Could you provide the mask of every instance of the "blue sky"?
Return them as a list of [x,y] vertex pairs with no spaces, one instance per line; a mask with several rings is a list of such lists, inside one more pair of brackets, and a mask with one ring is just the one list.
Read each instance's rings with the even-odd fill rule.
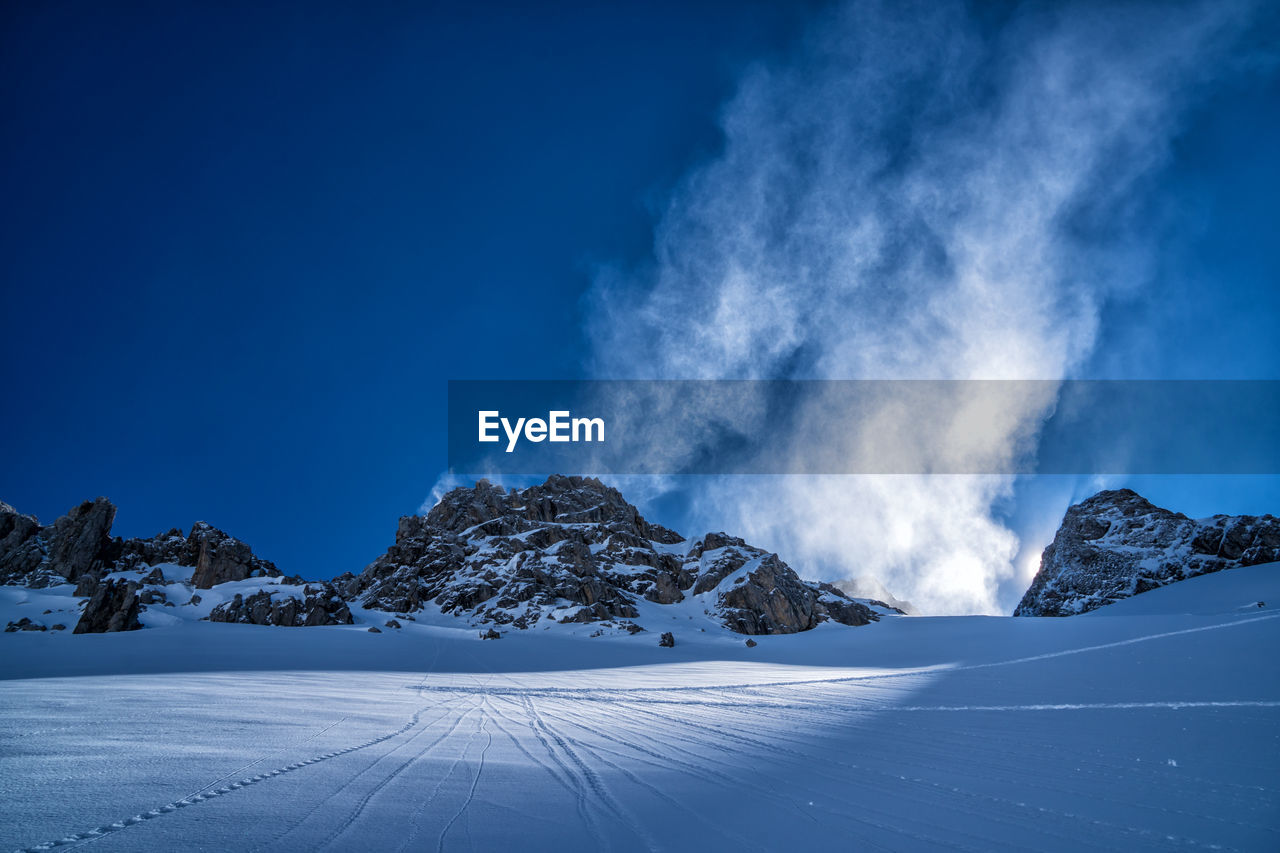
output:
[[[10,371],[0,498],[48,522],[82,499],[104,493],[120,505],[116,533],[143,536],[202,518],[242,538],[286,570],[317,578],[359,569],[391,542],[397,516],[416,510],[443,472],[445,381],[451,378],[570,378],[610,372],[599,325],[621,321],[599,310],[601,268],[622,271],[623,288],[647,293],[646,275],[684,222],[677,209],[692,192],[688,179],[732,158],[735,108],[767,68],[800,92],[828,71],[812,60],[814,33],[841,35],[832,3],[756,2],[511,6],[464,4],[152,4],[10,3],[0,13],[0,67],[4,117],[1,354]],[[1117,223],[1140,238],[1152,268],[1099,298],[1097,335],[1071,372],[1094,377],[1278,378],[1280,246],[1274,238],[1280,183],[1280,85],[1275,72],[1274,15],[1263,8],[1229,48],[1171,85],[1187,90],[1157,158],[1100,212],[1079,204],[1077,227],[1091,246],[1128,264],[1131,243],[1110,240]],[[1273,478],[1160,478],[1134,484],[1158,502],[1194,514],[1280,510],[1280,489]],[[1059,7],[998,4],[958,13],[1001,63]],[[1038,530],[1062,493],[1081,494],[1096,483],[1020,485],[1026,505],[1001,511]],[[697,495],[651,495],[659,519],[679,528],[708,517],[689,510]],[[1105,16],[1103,4],[1074,4],[1061,14]],[[926,96],[906,85],[885,95],[907,103]]]
[[567,7],[537,14],[500,7],[333,4],[322,13],[305,4],[123,4],[5,4],[3,146],[4,359],[22,378],[5,419],[11,448],[0,467],[3,499],[48,521],[88,495],[108,494],[120,507],[116,531],[139,536],[204,517],[242,537],[290,569],[320,576],[360,567],[390,542],[398,515],[416,510],[444,466],[444,389],[447,378],[581,376],[580,299],[596,258],[635,258],[650,244],[650,208],[685,168],[717,145],[715,114],[742,65],[783,46],[803,22],[796,4],[735,3]]

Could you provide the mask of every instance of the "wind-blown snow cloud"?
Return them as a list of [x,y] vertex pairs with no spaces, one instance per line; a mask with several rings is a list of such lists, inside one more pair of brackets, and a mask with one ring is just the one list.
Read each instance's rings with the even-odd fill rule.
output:
[[[981,20],[963,3],[849,3],[824,15],[789,61],[752,68],[723,112],[724,152],[689,175],[659,220],[650,268],[602,271],[591,296],[596,375],[611,378],[1060,378],[1072,375],[1094,347],[1101,307],[1112,293],[1148,284],[1155,248],[1133,212],[1146,182],[1163,166],[1185,115],[1248,24],[1251,8],[1243,3],[1028,6],[1005,21]],[[864,477],[709,478],[700,483],[700,519],[777,550],[804,574],[832,578],[871,574],[927,612],[997,612],[997,585],[1012,575],[1018,540],[992,513],[1012,487],[1005,477]],[[985,452],[1012,447],[1038,425],[1052,401],[1032,400],[1011,408],[984,442]]]

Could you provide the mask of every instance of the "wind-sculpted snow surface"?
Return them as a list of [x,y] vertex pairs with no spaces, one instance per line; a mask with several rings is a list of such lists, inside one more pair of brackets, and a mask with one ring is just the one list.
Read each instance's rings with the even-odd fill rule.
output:
[[1066,616],[1084,612],[1172,583],[1220,570],[1280,561],[1280,520],[1272,516],[1215,516],[1197,520],[1156,506],[1129,489],[1103,491],[1069,509],[1055,537],[1043,553],[1039,571],[1014,613],[1019,616]]
[[[757,648],[691,639],[668,651],[643,643],[646,665],[610,668],[603,663],[642,638],[624,636],[569,643],[531,632],[522,643],[483,643],[468,632],[420,632],[417,646],[399,645],[400,665],[417,662],[418,672],[181,673],[0,681],[0,849],[43,850],[92,844],[94,850],[849,850],[872,849],[1052,850],[1275,849],[1280,845],[1280,679],[1272,656],[1255,653],[1280,643],[1280,615],[1254,598],[1280,598],[1274,566],[1237,569],[1157,590],[1138,610],[1103,619],[1052,620],[967,617],[888,620],[870,633],[826,627],[799,635],[760,637]],[[246,627],[258,645],[324,635],[374,648],[380,639],[341,625],[305,633]],[[146,639],[140,632],[89,637],[88,653],[104,655]],[[31,647],[56,637],[19,635]]]

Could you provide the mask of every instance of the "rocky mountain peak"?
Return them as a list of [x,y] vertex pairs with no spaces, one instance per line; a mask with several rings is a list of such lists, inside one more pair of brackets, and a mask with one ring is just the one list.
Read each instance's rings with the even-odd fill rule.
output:
[[707,614],[717,613],[721,623],[741,633],[786,633],[808,629],[828,619],[857,625],[876,620],[877,612],[832,588],[805,583],[780,559],[729,535],[712,533],[694,542],[647,520],[615,489],[595,479],[557,475],[538,485],[509,491],[486,481],[448,492],[426,515],[401,518],[393,546],[360,574],[343,583],[367,607],[407,614],[429,606],[482,623],[528,628],[542,620],[605,623],[635,629],[642,602],[665,605],[697,600]]
[[481,479],[473,488],[455,488],[443,496],[421,521],[403,520],[396,540],[411,538],[427,527],[459,535],[484,524],[485,533],[508,535],[525,531],[541,524],[603,524],[647,539],[671,543],[680,541],[680,537],[660,526],[648,523],[634,506],[628,503],[618,491],[595,478],[553,475],[543,483],[520,490],[509,490]]
[[1073,506],[1068,509],[1068,515],[1114,518],[1130,518],[1150,516],[1185,519],[1186,515],[1158,507],[1136,492],[1127,488],[1103,490]]

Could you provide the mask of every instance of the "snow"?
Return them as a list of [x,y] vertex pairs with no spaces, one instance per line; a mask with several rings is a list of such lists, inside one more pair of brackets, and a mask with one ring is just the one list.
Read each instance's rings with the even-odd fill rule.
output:
[[[1073,618],[893,617],[860,629],[828,624],[799,635],[756,637],[757,648],[715,625],[696,598],[641,615],[650,632],[589,637],[600,626],[548,624],[481,642],[475,629],[438,612],[371,635],[391,614],[354,610],[359,625],[318,628],[277,628],[197,622],[206,605],[160,608],[167,625],[119,635],[15,632],[0,638],[0,849],[89,844],[96,850],[673,850],[884,849],[1047,850],[1278,849],[1280,843],[1280,641],[1280,564],[1205,574]],[[44,609],[71,607],[70,586],[44,590],[0,589],[0,619],[55,620]],[[677,637],[672,650],[655,645],[662,620]]]

